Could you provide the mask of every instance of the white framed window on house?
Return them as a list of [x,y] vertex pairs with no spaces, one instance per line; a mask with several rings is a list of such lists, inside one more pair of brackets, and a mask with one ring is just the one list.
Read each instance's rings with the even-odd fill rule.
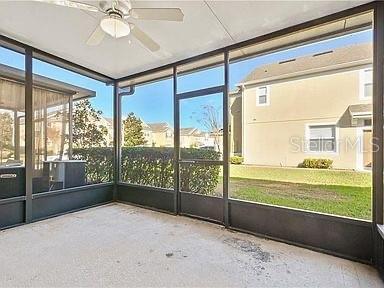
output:
[[173,138],[173,134],[172,131],[168,131],[170,130],[166,131],[166,138]]
[[373,78],[372,74],[373,72],[372,68],[368,68],[360,70],[360,74],[359,81],[360,81],[359,96],[360,99],[369,99],[372,97],[373,91]]
[[262,87],[257,87],[257,91],[256,106],[268,106],[270,103],[269,91],[269,87],[267,86],[260,86]]
[[307,151],[315,153],[333,153],[337,152],[336,126],[331,124],[317,124],[313,125],[307,125]]

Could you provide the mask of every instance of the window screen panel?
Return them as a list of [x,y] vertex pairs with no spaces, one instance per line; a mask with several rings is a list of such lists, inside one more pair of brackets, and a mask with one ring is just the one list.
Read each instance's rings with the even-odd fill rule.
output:
[[310,139],[323,139],[334,138],[335,136],[335,127],[332,125],[326,125],[322,126],[310,126]]

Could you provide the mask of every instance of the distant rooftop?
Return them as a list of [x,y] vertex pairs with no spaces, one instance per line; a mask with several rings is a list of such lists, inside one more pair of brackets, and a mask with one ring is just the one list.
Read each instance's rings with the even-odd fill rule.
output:
[[241,84],[259,83],[303,75],[308,75],[312,73],[322,72],[336,69],[347,68],[362,65],[367,65],[372,63],[372,44],[369,43],[365,44],[357,44],[346,47],[322,51],[318,53],[301,57],[289,59],[282,61],[262,66],[255,69],[244,78],[241,82]]
[[152,132],[157,133],[164,132],[168,130],[168,129],[172,129],[172,128],[168,123],[164,122],[159,122],[161,123],[147,123],[147,124]]
[[189,128],[180,128],[180,135],[183,136],[194,135],[192,134],[198,133],[199,135],[200,131],[199,132],[197,128],[191,127],[187,127]]

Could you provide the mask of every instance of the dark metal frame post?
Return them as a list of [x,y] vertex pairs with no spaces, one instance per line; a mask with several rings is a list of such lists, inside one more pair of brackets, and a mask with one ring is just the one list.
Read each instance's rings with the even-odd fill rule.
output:
[[373,220],[374,254],[375,258],[374,263],[381,266],[384,264],[383,253],[383,240],[379,234],[377,229],[377,225],[383,224],[383,156],[383,103],[384,86],[383,82],[384,76],[384,2],[378,1],[374,11],[374,26],[373,35],[374,41],[373,58],[373,84],[374,88],[373,99],[373,149],[373,160],[372,177],[373,193],[372,202]]
[[121,119],[121,98],[119,95],[118,81],[114,81],[113,95],[114,107],[113,114],[114,123],[113,121],[114,131],[113,147],[114,153],[114,175],[113,180],[114,184],[113,195],[113,200],[116,201],[118,197],[117,196],[117,185],[120,181],[120,175],[121,153],[121,131],[120,127]]
[[229,205],[228,201],[229,195],[229,155],[230,151],[229,144],[229,54],[227,50],[224,54],[224,82],[223,105],[223,189],[224,221],[225,227],[229,227]]
[[13,112],[14,116],[14,156],[15,160],[20,160],[20,123],[17,110],[16,108]]
[[48,130],[48,120],[47,111],[47,107],[46,102],[43,109],[44,116],[43,114],[43,128],[44,146],[44,161],[47,161],[48,153]]
[[68,108],[68,144],[69,142],[68,149],[68,158],[71,159],[72,159],[73,151],[73,95],[70,95],[69,99]]
[[180,178],[179,170],[180,163],[179,165],[180,155],[180,112],[179,101],[177,97],[177,66],[173,66],[173,82],[174,116],[174,210],[175,214],[179,214],[180,210]]
[[33,116],[33,77],[32,62],[33,52],[31,48],[26,48],[25,53],[25,158],[26,192],[25,215],[25,222],[28,223],[32,221],[32,197],[33,189],[32,182],[34,165],[33,160],[34,151],[33,150],[34,133]]

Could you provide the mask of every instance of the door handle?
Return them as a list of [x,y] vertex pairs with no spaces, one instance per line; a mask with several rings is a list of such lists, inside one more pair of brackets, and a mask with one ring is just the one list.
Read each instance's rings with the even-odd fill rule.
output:
[[17,178],[17,174],[1,174],[0,177],[2,179],[12,179]]
[[193,160],[180,160],[180,163],[193,164],[197,162]]

